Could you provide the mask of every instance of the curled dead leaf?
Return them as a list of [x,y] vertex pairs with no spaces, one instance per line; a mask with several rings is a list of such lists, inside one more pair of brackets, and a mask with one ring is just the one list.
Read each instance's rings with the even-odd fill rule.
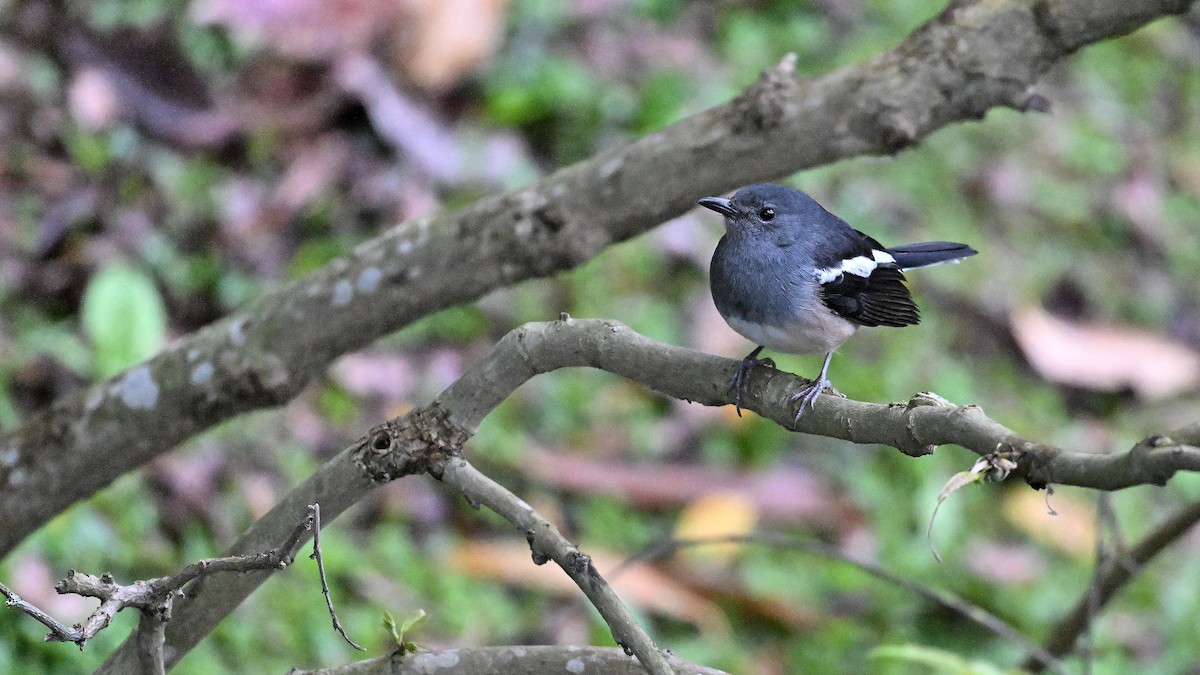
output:
[[940,506],[951,494],[971,484],[986,482],[999,482],[1004,480],[1012,470],[1017,469],[1017,464],[1012,459],[997,452],[993,452],[977,459],[969,470],[956,473],[947,481],[939,492],[936,504],[927,527],[927,543],[935,559],[940,563],[942,560],[932,541],[932,527]]
[[941,563],[942,559],[932,540],[932,528],[941,505],[951,494],[968,485],[983,481],[983,473],[974,471],[974,467],[969,471],[958,472],[950,478],[939,492],[937,502],[928,522],[926,536],[929,548],[936,561]]

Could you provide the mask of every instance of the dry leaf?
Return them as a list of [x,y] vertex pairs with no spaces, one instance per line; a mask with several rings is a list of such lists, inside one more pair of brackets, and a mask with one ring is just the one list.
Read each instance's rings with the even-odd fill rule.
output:
[[[706,539],[747,535],[754,529],[758,516],[754,502],[744,494],[735,491],[723,490],[706,495],[689,504],[681,513],[675,529],[675,537],[679,539]],[[726,543],[687,548],[686,553],[695,558],[728,563],[742,545],[737,543]]]
[[[1040,542],[1074,557],[1087,558],[1094,555],[1096,535],[1096,515],[1094,505],[1061,490],[1057,491],[1050,497],[1040,491],[1021,489],[1009,493],[1004,499],[1002,509],[1007,521]],[[1048,499],[1056,515],[1051,515],[1048,509]]]
[[305,60],[328,60],[344,54],[366,52],[378,37],[401,29],[406,12],[405,3],[392,0],[198,0],[191,7],[191,17],[199,25],[219,25],[227,27],[239,38],[249,42],[262,44],[285,56]]
[[736,611],[742,616],[750,618],[760,618],[777,624],[791,631],[804,631],[817,629],[828,617],[823,610],[804,605],[789,597],[781,597],[750,590],[738,575],[730,574],[728,570],[692,564],[687,558],[676,557],[662,564],[665,571],[673,580],[702,595]]
[[1024,354],[1036,371],[1049,380],[1087,389],[1113,391],[1130,388],[1142,399],[1160,399],[1176,395],[1194,388],[1200,381],[1200,354],[1182,344],[1157,334],[1131,327],[1069,321],[1051,315],[1033,306],[1019,309],[1010,317],[1013,333]]
[[[729,629],[726,617],[715,604],[690,590],[659,570],[645,563],[639,563],[624,568],[615,579],[608,579],[617,593],[640,608],[691,623],[706,633],[727,633]],[[515,585],[535,588],[562,595],[576,595],[581,592],[563,570],[553,563],[537,566],[533,564],[528,546],[521,543],[502,543],[475,540],[463,542],[450,557],[449,564],[458,571],[476,577],[496,580]],[[617,556],[589,548],[587,552],[602,575],[615,568],[621,561]]]
[[982,482],[986,478],[980,463],[984,461],[981,457],[969,471],[957,472],[945,483],[939,492],[936,503],[927,525],[926,538],[927,544],[936,561],[942,563],[942,558],[933,543],[932,533],[935,520],[942,504],[953,493],[969,485]]
[[807,524],[836,530],[859,518],[860,514],[847,502],[802,468],[780,466],[753,473],[726,471],[678,463],[657,464],[652,466],[622,461],[611,457],[600,460],[592,460],[567,451],[529,450],[527,463],[532,477],[546,484],[578,494],[600,494],[621,496],[640,506],[650,508],[668,508],[688,503],[720,490],[735,491],[751,502],[758,515],[765,519]]
[[1018,586],[1032,584],[1041,579],[1047,566],[1044,555],[1036,548],[1029,544],[1015,544],[1011,542],[999,542],[983,540],[976,540],[970,544],[964,557],[967,567],[975,574],[993,584],[1008,586]]
[[454,85],[465,75],[478,67],[495,52],[503,29],[507,0],[457,0],[453,2],[442,0],[410,0],[408,7],[411,32],[407,39],[398,45],[396,65],[403,69],[410,81],[425,89],[442,90]]

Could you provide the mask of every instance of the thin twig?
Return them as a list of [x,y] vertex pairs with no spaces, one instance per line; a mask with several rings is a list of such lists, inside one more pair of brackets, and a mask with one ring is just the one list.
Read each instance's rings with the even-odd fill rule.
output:
[[6,606],[13,607],[37,620],[50,629],[53,640],[49,635],[46,641],[71,642],[76,643],[82,652],[86,642],[78,625],[74,627],[69,627],[59,621],[40,608],[26,601],[4,584],[0,582],[0,593],[6,597]]
[[[1092,581],[1072,610],[1057,623],[1044,643],[1045,650],[1058,657],[1071,652],[1080,636],[1087,630],[1094,619],[1105,606],[1135,578],[1137,574],[1146,564],[1200,521],[1200,499],[1186,506],[1160,525],[1124,554],[1110,557],[1097,569]],[[1041,669],[1031,655],[1022,663],[1023,668],[1036,671]]]
[[[1087,601],[1087,619],[1086,626],[1081,636],[1080,645],[1077,651],[1081,662],[1081,675],[1092,675],[1095,655],[1095,637],[1093,629],[1101,610],[1099,588],[1101,573],[1107,561],[1124,554],[1121,540],[1109,493],[1101,493],[1097,495],[1097,517],[1094,547],[1094,567],[1086,593]],[[1113,544],[1109,547],[1106,536],[1111,536]]]
[[600,613],[610,628],[617,643],[634,656],[651,675],[670,675],[673,671],[662,653],[593,565],[590,557],[583,553],[560,533],[556,527],[524,501],[461,458],[455,458],[445,463],[440,475],[442,481],[456,488],[474,503],[484,505],[503,517],[523,532],[529,542],[534,561],[537,565],[552,559],[571,577]]
[[[1057,656],[1065,655],[1074,649],[1076,641],[1088,630],[1102,609],[1135,578],[1145,565],[1200,521],[1200,501],[1195,501],[1182,508],[1130,549],[1122,554],[1106,557],[1102,565],[1098,567],[1086,589],[1073,608],[1055,625],[1045,643],[1045,650]],[[1031,657],[1020,666],[1029,670],[1041,670]]]
[[244,572],[285,567],[293,558],[293,552],[304,532],[313,527],[314,518],[311,514],[293,529],[283,546],[264,553],[201,560],[188,565],[173,575],[134,582],[125,585],[117,584],[110,574],[97,576],[71,570],[66,577],[56,584],[55,589],[60,594],[73,594],[101,599],[100,606],[82,623],[69,628],[1,583],[0,593],[5,596],[7,605],[16,608],[50,628],[46,641],[75,643],[82,651],[90,639],[109,625],[117,613],[128,607],[138,608],[143,616],[134,639],[139,667],[144,672],[157,659],[159,671],[164,668],[162,639],[165,625],[170,618],[175,594],[190,582],[199,581],[216,572]]
[[309,557],[317,562],[322,591],[334,628],[343,638],[347,643],[357,650],[366,652],[367,650],[350,638],[342,625],[334,608],[323,562],[320,545],[320,533],[321,527],[319,502],[309,505],[310,512],[314,515],[315,522],[313,533],[313,552]]
[[193,581],[200,583],[214,572],[242,572],[265,569],[284,569],[294,561],[295,551],[305,533],[314,529],[316,522],[315,516],[310,510],[306,517],[294,528],[281,546],[265,552],[238,556],[230,556],[202,560],[191,563],[172,576],[148,581],[162,589],[179,589]]
[[633,564],[666,557],[681,549],[696,546],[735,543],[750,543],[796,550],[853,566],[866,573],[894,584],[954,611],[971,620],[1004,639],[1024,649],[1044,666],[1061,675],[1069,674],[1064,665],[1053,655],[1023,635],[1017,629],[989,611],[954,594],[922,584],[888,570],[877,564],[849,557],[831,545],[774,532],[759,532],[751,534],[703,538],[666,539],[628,558],[610,572],[610,578],[614,578]]

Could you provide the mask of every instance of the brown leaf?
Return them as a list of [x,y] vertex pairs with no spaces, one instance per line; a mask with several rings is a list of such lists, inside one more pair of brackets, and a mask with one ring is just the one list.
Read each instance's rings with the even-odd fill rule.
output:
[[[1096,531],[1096,515],[1094,505],[1073,495],[1067,490],[1056,490],[1049,498],[1045,492],[1025,489],[1019,489],[1008,494],[1003,500],[1002,511],[1008,521],[1042,543],[1074,557],[1087,558],[1094,554]],[[1054,515],[1049,510],[1052,506]]]
[[[728,633],[729,629],[726,617],[716,605],[652,566],[643,563],[626,567],[615,579],[608,579],[617,593],[640,608],[694,624],[704,632]],[[536,588],[560,595],[575,595],[581,592],[563,570],[552,563],[539,566],[533,564],[528,546],[520,543],[503,543],[473,540],[465,542],[450,556],[449,564],[458,571],[477,577],[496,580],[514,585]],[[588,548],[587,552],[602,575],[619,565],[620,560],[616,555]]]
[[1037,548],[1027,544],[1002,543],[993,541],[977,540],[968,545],[965,561],[969,569],[975,574],[991,583],[1009,586],[1020,586],[1037,582],[1044,574],[1047,564],[1044,556]]
[[731,472],[678,463],[648,465],[625,462],[613,457],[596,461],[563,451],[530,450],[527,465],[534,478],[547,484],[579,494],[601,494],[623,496],[639,506],[650,508],[667,508],[689,503],[722,490],[737,492],[748,501],[760,516],[767,519],[806,523],[837,530],[858,519],[857,512],[808,472],[796,467],[777,466],[760,472]]
[[766,619],[792,631],[810,630],[818,627],[825,618],[824,611],[798,603],[795,599],[765,594],[761,591],[749,589],[737,574],[732,574],[726,569],[696,564],[687,556],[676,556],[662,564],[667,574],[674,580],[685,585],[690,589],[725,605],[733,606],[744,617]]
[[408,40],[398,44],[395,64],[403,70],[410,81],[425,89],[443,90],[457,83],[463,76],[479,67],[495,51],[502,33],[507,0],[457,0],[453,2],[442,0],[411,0],[410,7],[411,33]]
[[406,12],[405,3],[387,0],[199,0],[192,7],[192,17],[200,25],[223,25],[244,41],[263,44],[280,54],[302,60],[327,61],[345,54],[367,52],[377,37],[401,29],[401,20]]
[[[676,524],[675,537],[681,539],[704,539],[746,535],[752,531],[757,521],[757,509],[753,501],[743,493],[730,490],[719,490],[703,496],[689,504],[681,513]],[[736,543],[726,543],[686,549],[689,555],[706,560],[716,560],[726,564],[743,545]]]
[[949,479],[939,492],[936,505],[932,513],[927,527],[926,538],[930,549],[935,559],[940,563],[942,559],[933,543],[932,536],[934,522],[941,505],[950,495],[969,485],[986,482],[1001,482],[1017,467],[1017,463],[999,452],[994,452],[979,458],[968,471],[958,472]]
[[1163,336],[1132,327],[1071,321],[1052,316],[1039,308],[1030,306],[1018,309],[1012,314],[1011,323],[1015,338],[1034,369],[1051,381],[1094,390],[1113,391],[1130,388],[1142,399],[1158,399],[1170,397],[1192,389],[1200,382],[1200,354],[1182,344]]

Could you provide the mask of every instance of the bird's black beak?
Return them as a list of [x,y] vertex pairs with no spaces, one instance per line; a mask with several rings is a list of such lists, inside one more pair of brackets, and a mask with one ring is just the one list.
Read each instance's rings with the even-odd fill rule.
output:
[[729,199],[714,197],[705,197],[697,201],[697,204],[726,216],[730,217],[734,217],[738,214],[733,208]]

